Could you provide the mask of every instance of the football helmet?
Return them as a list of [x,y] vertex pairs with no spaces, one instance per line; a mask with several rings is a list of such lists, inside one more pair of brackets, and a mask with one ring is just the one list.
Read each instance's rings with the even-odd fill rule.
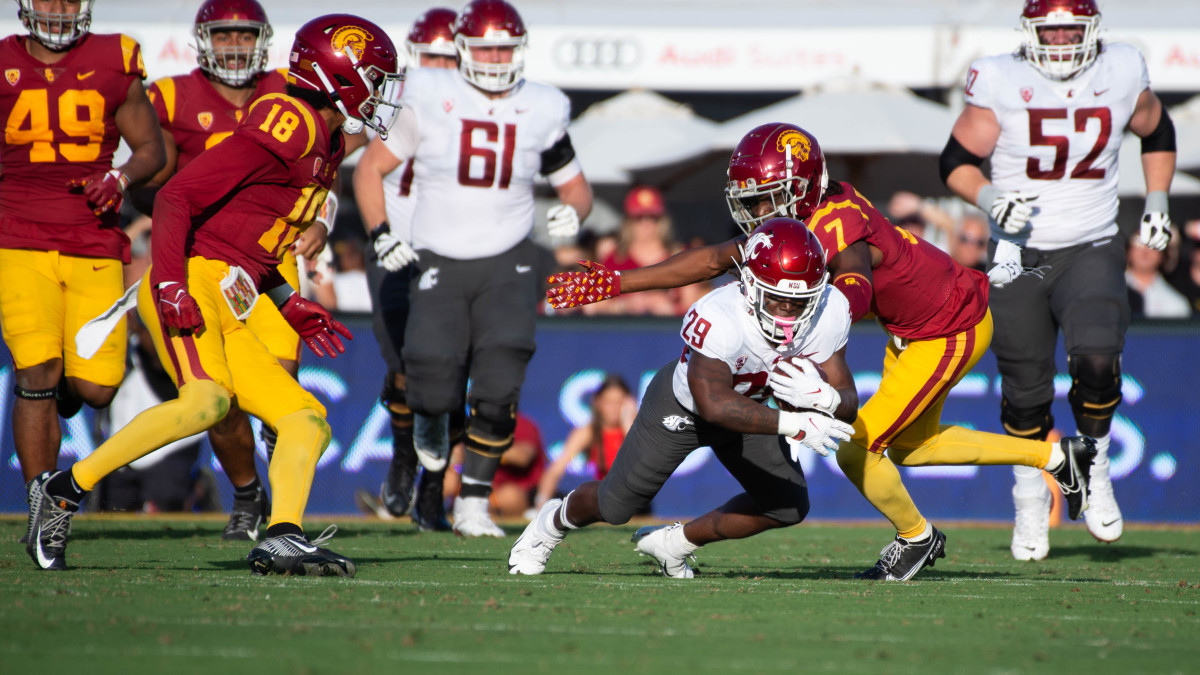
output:
[[436,7],[428,10],[414,21],[406,40],[410,68],[420,68],[421,54],[426,54],[451,57],[457,56],[454,27],[458,15],[454,10],[443,7]]
[[[1023,53],[1031,65],[1047,77],[1056,80],[1069,80],[1088,68],[1095,60],[1100,50],[1098,35],[1101,16],[1095,0],[1026,0],[1020,22],[1025,34]],[[1084,30],[1082,39],[1078,44],[1055,45],[1044,44],[1038,30],[1049,27],[1080,27]]]
[[[520,83],[523,77],[524,53],[527,42],[527,34],[523,21],[514,7],[503,0],[472,0],[458,13],[454,28],[454,42],[459,58],[459,70],[466,79],[482,90],[496,93],[509,91]],[[478,59],[472,50],[497,47],[512,49],[511,61],[506,63],[494,63]]]
[[[748,312],[761,332],[769,341],[782,345],[786,345],[805,332],[817,313],[828,278],[823,249],[815,235],[800,221],[790,218],[772,218],[756,228],[742,245],[742,263],[739,267],[741,282]],[[766,303],[769,297],[776,300],[789,299],[804,305],[796,317],[778,316],[767,310]]]
[[[193,30],[196,43],[198,64],[204,73],[231,87],[241,87],[265,69],[268,59],[268,50],[273,32],[263,8],[257,0],[206,0],[197,12]],[[212,38],[213,33],[226,30],[251,31],[257,35],[253,48],[239,46],[215,48]],[[242,66],[228,67],[230,56],[242,61]]]
[[[731,216],[746,234],[768,219],[778,217],[805,219],[814,211],[829,184],[825,158],[815,137],[793,124],[773,123],[757,127],[745,135],[735,148],[729,163],[726,197]],[[770,198],[772,207],[769,213],[755,216],[754,207],[765,198]]]
[[75,13],[61,13],[39,12],[34,9],[33,0],[18,0],[19,7],[18,18],[34,38],[41,44],[52,51],[64,51],[69,49],[89,31],[93,0],[79,0],[79,11]]
[[342,128],[349,134],[359,134],[365,125],[376,131],[381,138],[386,138],[399,107],[396,103],[402,91],[404,76],[398,69],[397,51],[388,35],[376,24],[356,16],[345,14],[333,14],[312,19],[297,31],[289,59],[288,83],[306,89],[325,93],[334,105],[346,118]]

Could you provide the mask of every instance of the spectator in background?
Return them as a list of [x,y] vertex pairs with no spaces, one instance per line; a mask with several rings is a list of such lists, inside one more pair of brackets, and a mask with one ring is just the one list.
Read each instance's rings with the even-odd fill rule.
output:
[[627,433],[636,415],[637,405],[629,386],[620,375],[609,373],[591,396],[592,417],[588,425],[574,428],[566,438],[561,452],[542,476],[534,502],[534,507],[539,508],[547,501],[558,494],[558,487],[571,461],[582,452],[586,451],[588,468],[594,480],[601,480],[606,476]]
[[331,245],[333,261],[329,274],[322,274],[314,280],[314,292],[316,300],[329,309],[341,311],[370,313],[372,309],[371,295],[366,272],[366,260],[362,241],[352,237],[337,240]]
[[1131,310],[1134,316],[1140,316],[1148,318],[1188,318],[1191,314],[1191,309],[1188,299],[1168,283],[1161,273],[1161,267],[1165,256],[1164,252],[1150,247],[1135,239],[1129,243],[1127,253],[1127,267],[1125,273]]
[[[503,455],[492,484],[492,491],[489,497],[489,508],[492,515],[511,518],[521,516],[529,509],[544,472],[546,463],[546,456],[541,432],[535,421],[518,411],[512,447]],[[460,475],[465,450],[461,442],[453,450],[451,462],[455,470],[446,472],[443,493],[449,497],[458,497],[462,482]]]
[[[663,197],[656,188],[642,185],[633,187],[627,194],[624,201],[624,219],[619,229],[616,249],[606,257],[600,259],[605,267],[618,271],[634,269],[661,262],[683,248],[675,241],[670,217],[666,213]],[[611,313],[630,314],[672,315],[678,314],[675,300],[671,292],[662,290],[621,297],[610,307],[605,308]]]
[[[1190,238],[1182,247],[1181,262],[1167,278],[1171,285],[1187,299],[1190,305],[1192,314],[1200,314],[1200,241]],[[1189,222],[1185,229],[1193,224],[1200,230],[1200,220]]]
[[957,262],[965,267],[985,272],[986,262],[986,252],[989,234],[989,227],[987,222],[981,214],[969,213],[963,216],[956,235],[951,239],[950,254]]
[[887,209],[892,223],[925,240],[948,253],[950,239],[955,230],[955,224],[952,217],[929,200],[924,200],[914,192],[900,191],[894,194],[889,201]]

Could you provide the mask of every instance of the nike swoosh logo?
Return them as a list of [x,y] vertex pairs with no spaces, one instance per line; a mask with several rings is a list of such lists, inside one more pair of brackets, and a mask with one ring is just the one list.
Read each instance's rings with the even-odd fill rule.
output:
[[1036,551],[1036,547],[1025,546],[1024,548],[1029,551]]
[[1121,519],[1119,518],[1108,522],[1102,522],[1101,525],[1105,527],[1108,527],[1116,523],[1121,521]]
[[1093,91],[1094,96],[1100,96],[1110,90],[1110,88],[1106,88],[1106,89],[1098,91]]
[[532,270],[532,266],[526,265],[516,265],[515,269],[518,274],[522,274],[530,272]]
[[107,268],[109,265],[105,264],[107,265],[93,265],[92,267],[93,271],[99,271]]
[[523,114],[529,112],[530,109],[526,108],[519,108],[515,109],[515,114]]
[[95,72],[94,69],[93,71],[89,71],[85,73],[76,73],[77,79],[81,81],[86,79],[92,76]]
[[43,550],[40,535],[40,529],[34,533],[36,540],[35,550],[39,565],[43,569],[49,568],[55,560],[46,556]]

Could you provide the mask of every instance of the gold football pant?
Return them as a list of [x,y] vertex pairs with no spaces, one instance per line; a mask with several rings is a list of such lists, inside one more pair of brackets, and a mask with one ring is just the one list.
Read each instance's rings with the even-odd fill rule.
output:
[[851,440],[840,445],[837,455],[839,466],[859,491],[894,525],[901,536],[917,536],[927,524],[904,487],[896,465],[913,466],[938,465],[1015,465],[1043,467],[1050,458],[1051,444],[940,424],[941,413],[948,391],[968,373],[987,349],[993,334],[990,311],[975,327],[946,338],[910,342],[902,351],[892,341],[888,344],[880,387],[859,411]]
[[285,522],[300,525],[317,463],[331,437],[323,405],[291,378],[265,346],[232,313],[218,285],[230,267],[224,262],[194,257],[188,263],[188,288],[201,310],[206,326],[195,335],[184,335],[161,328],[147,272],[138,295],[138,312],[154,339],[156,351],[180,391],[180,397],[146,410],[72,469],[80,488],[89,490],[107,474],[170,442],[210,428],[226,414],[235,395],[241,407],[275,429],[279,436],[269,474],[272,490],[272,523]]
[[[283,318],[280,312],[272,302],[264,300],[256,303],[245,324],[274,357],[279,360],[298,361],[300,357],[300,337]],[[299,290],[300,286],[297,257],[288,250],[278,268],[287,283],[294,289]]]

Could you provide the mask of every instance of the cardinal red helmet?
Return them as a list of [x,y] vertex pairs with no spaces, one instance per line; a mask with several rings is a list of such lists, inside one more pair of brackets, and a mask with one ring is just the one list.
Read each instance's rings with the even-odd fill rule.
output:
[[[256,0],[208,0],[201,5],[196,15],[194,27],[198,64],[205,73],[230,86],[237,87],[244,85],[267,67],[268,50],[273,32],[263,8]],[[213,43],[213,32],[230,31],[249,31],[256,34],[254,47],[230,46],[216,47]]]
[[409,68],[420,67],[421,54],[426,54],[453,57],[457,55],[454,26],[458,14],[452,9],[441,7],[436,7],[428,10],[414,21],[406,40],[409,56]]
[[80,0],[78,13],[65,13],[39,12],[34,9],[33,0],[19,0],[18,18],[34,38],[45,47],[53,51],[64,51],[70,48],[89,31],[93,0]]
[[[742,247],[743,262],[740,267],[740,275],[748,310],[760,331],[768,340],[780,344],[787,344],[808,328],[817,313],[828,277],[823,250],[815,235],[800,221],[790,218],[772,218],[753,230]],[[767,310],[766,303],[768,297],[775,300],[788,299],[804,303],[796,317],[778,316]]]
[[[725,191],[731,216],[747,234],[765,220],[780,216],[799,219],[806,219],[817,206],[828,184],[825,158],[819,144],[811,134],[792,124],[773,123],[757,127],[744,136],[735,149],[729,162],[728,183]],[[765,199],[770,199],[771,209],[767,214],[755,215],[755,207]]]
[[[1047,77],[1057,80],[1069,80],[1085,70],[1094,62],[1100,51],[1098,35],[1101,16],[1095,0],[1026,0],[1020,23],[1025,35],[1023,53],[1032,65]],[[1038,30],[1052,27],[1081,27],[1081,39],[1078,43],[1058,45],[1045,44]]]
[[297,31],[289,59],[288,82],[293,85],[327,94],[333,105],[347,117],[342,129],[352,134],[361,132],[364,124],[373,129],[383,138],[394,121],[404,77],[398,70],[397,52],[388,35],[376,24],[353,15],[338,14],[323,16],[308,22]]
[[[507,92],[522,81],[527,35],[523,21],[514,7],[503,0],[474,0],[464,6],[457,16],[455,27],[455,44],[459,57],[459,68],[464,77],[482,90],[492,92]],[[474,50],[495,47],[512,50],[510,62],[497,63],[480,59]]]

